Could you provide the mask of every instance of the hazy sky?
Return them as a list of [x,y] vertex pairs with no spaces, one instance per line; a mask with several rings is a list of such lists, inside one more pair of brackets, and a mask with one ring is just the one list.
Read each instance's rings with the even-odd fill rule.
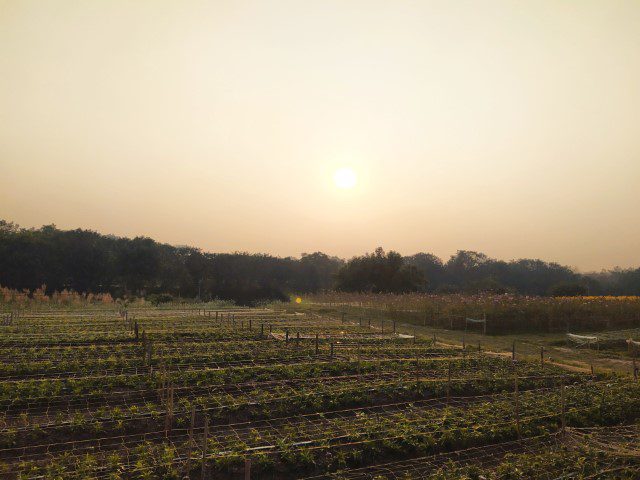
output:
[[[165,242],[197,246],[210,251],[245,251],[292,255],[319,250],[345,257],[366,252],[379,245],[408,254],[427,250],[446,258],[458,249],[478,250],[499,258],[537,257],[587,269],[640,264],[640,1],[542,1],[361,1],[339,0],[305,1],[90,1],[0,1],[0,217],[28,227],[54,223],[63,228],[81,227],[126,236],[146,235]],[[336,169],[347,166],[355,171],[359,180],[352,190],[337,189],[332,178]]]

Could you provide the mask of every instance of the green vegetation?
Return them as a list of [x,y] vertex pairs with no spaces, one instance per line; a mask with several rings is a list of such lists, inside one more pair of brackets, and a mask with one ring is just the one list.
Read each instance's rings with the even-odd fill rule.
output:
[[[208,478],[240,478],[249,467],[253,478],[483,478],[530,478],[533,471],[588,475],[610,468],[612,459],[572,436],[581,429],[631,428],[640,420],[640,384],[621,377],[568,371],[556,365],[512,360],[507,357],[435,343],[430,335],[415,337],[381,329],[374,323],[347,316],[297,312],[295,307],[278,310],[196,305],[189,309],[169,303],[159,307],[40,309],[20,311],[0,332],[0,452],[3,478],[193,478]],[[494,446],[492,465],[485,465],[479,456],[456,460],[455,453]],[[620,478],[629,471],[639,473],[632,457],[618,463]],[[423,474],[414,464],[430,466]],[[520,448],[529,441],[537,447]],[[512,476],[525,471],[529,476]]]

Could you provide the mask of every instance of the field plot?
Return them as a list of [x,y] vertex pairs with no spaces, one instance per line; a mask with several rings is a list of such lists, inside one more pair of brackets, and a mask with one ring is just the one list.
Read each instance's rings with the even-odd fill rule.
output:
[[2,478],[176,478],[206,479],[263,478],[404,478],[638,478],[640,471],[639,439],[640,385],[627,378],[567,371],[550,363],[518,361],[468,348],[451,347],[428,335],[400,333],[392,321],[384,328],[361,319],[259,309],[146,309],[123,311],[99,309],[19,313],[0,329],[0,457]]

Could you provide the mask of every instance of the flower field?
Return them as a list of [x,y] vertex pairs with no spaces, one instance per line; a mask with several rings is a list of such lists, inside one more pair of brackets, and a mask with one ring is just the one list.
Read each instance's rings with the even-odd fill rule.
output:
[[569,371],[545,362],[518,361],[472,348],[452,347],[433,338],[398,333],[394,322],[381,325],[368,319],[279,310],[202,306],[198,308],[153,308],[146,306],[124,310],[115,308],[15,311],[0,329],[0,476],[12,479],[170,479],[417,478],[441,479],[504,478],[639,478],[640,458],[632,443],[639,440],[640,384],[625,377]]
[[504,294],[461,295],[455,294],[443,295],[421,294],[360,294],[331,292],[306,296],[303,301],[308,304],[339,307],[346,311],[350,309],[368,309],[371,315],[388,316],[407,322],[436,327],[459,329],[465,329],[465,318],[487,319],[487,334],[503,334],[521,332],[549,332],[615,330],[640,328],[640,297],[606,297],[547,297]]

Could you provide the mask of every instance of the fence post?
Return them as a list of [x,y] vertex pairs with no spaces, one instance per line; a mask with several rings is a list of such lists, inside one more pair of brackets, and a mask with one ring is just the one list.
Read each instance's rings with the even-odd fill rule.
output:
[[515,361],[516,357],[516,349],[515,344],[516,346],[515,339],[512,344],[512,361]]
[[253,319],[249,318],[249,330],[252,330],[252,320]]
[[287,328],[285,328],[285,343],[288,344],[289,340],[289,329]]
[[173,386],[168,386],[168,396],[166,406],[165,429],[165,437],[168,438],[171,433],[173,420],[173,405],[174,391]]
[[544,367],[544,346],[541,346],[540,351],[540,357],[541,367]]
[[416,328],[414,328],[413,331],[413,343],[415,346],[416,342]]
[[451,380],[451,361],[449,361],[448,364],[447,384],[446,390],[446,394],[447,404],[448,404],[450,400]]
[[265,337],[264,336],[264,323],[261,323],[260,339],[261,338]]
[[519,413],[519,398],[518,381],[518,377],[519,376],[515,375],[514,380],[514,398],[515,416],[516,430],[518,439],[521,439],[521,431]]
[[139,329],[137,319],[134,324],[135,339],[137,343],[139,340]]
[[201,480],[205,480],[206,476],[206,463],[207,447],[209,424],[209,419],[205,412],[205,420],[203,436],[202,451],[202,463]]
[[152,366],[152,360],[153,346],[153,342],[150,340],[149,339],[148,346],[148,365]]
[[562,376],[561,379],[561,429],[562,433],[564,433],[566,428],[566,410],[565,387],[565,383],[564,376]]
[[245,458],[244,475],[244,480],[250,480],[251,476],[251,459],[249,458]]
[[319,351],[319,335],[317,332],[315,335],[315,354],[318,355]]
[[189,475],[191,468],[191,457],[193,452],[194,442],[195,411],[195,404],[192,404],[191,419],[188,437],[189,435],[187,457],[185,465],[185,477],[190,478]]
[[194,402],[192,405],[189,432],[190,443],[194,440],[194,432],[196,416],[196,406]]

